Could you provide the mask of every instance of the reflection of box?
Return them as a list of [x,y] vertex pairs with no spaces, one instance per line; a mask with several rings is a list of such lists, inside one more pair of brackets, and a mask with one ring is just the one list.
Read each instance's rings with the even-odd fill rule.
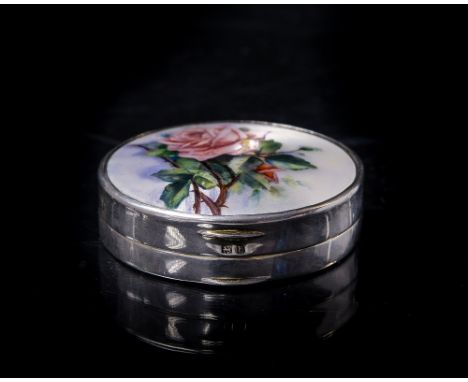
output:
[[351,251],[357,236],[362,208],[362,163],[350,150],[336,141],[305,129],[271,123],[247,122],[222,122],[184,126],[143,134],[120,145],[104,158],[99,169],[100,191],[100,224],[103,243],[114,255],[126,263],[143,271],[174,279],[220,285],[242,285],[310,273],[328,267]]
[[319,274],[283,282],[252,286],[248,288],[215,288],[207,286],[173,282],[132,270],[114,259],[104,248],[99,255],[101,291],[117,322],[130,333],[147,343],[162,348],[175,351],[197,353],[216,353],[240,348],[242,352],[271,351],[272,337],[277,348],[287,348],[299,344],[311,345],[315,340],[331,336],[351,318],[357,309],[355,290],[358,269],[356,255],[352,254],[337,266]]

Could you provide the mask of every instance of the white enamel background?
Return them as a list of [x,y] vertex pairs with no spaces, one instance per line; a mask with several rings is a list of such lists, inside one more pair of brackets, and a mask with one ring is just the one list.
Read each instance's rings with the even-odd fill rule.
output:
[[[230,191],[226,204],[229,208],[222,208],[222,215],[241,215],[280,212],[314,205],[329,199],[339,194],[352,184],[356,176],[356,167],[352,159],[343,149],[327,140],[314,135],[299,131],[275,126],[251,123],[224,123],[222,124],[238,127],[248,127],[252,132],[261,136],[268,132],[267,139],[273,139],[283,144],[279,152],[295,150],[302,146],[318,147],[321,151],[302,151],[304,156],[294,155],[309,161],[318,168],[298,171],[286,170],[278,170],[279,183],[274,185],[281,187],[284,191],[281,196],[273,196],[267,191],[263,192],[259,200],[250,198],[251,189],[247,188],[241,195]],[[160,158],[145,156],[144,150],[131,145],[147,143],[160,140],[161,134],[175,132],[181,129],[202,125],[198,124],[157,131],[134,140],[115,151],[108,161],[107,168],[109,179],[117,189],[127,196],[146,204],[162,208],[166,208],[160,197],[163,190],[168,183],[150,175],[160,170],[171,168],[169,164]],[[193,213],[193,192],[180,204],[177,210],[182,212]],[[300,181],[301,185],[288,186],[284,180],[285,176]],[[218,193],[217,188],[203,192],[215,199]],[[201,214],[212,215],[207,207],[202,203]],[[202,124],[207,127],[219,125],[219,123]]]

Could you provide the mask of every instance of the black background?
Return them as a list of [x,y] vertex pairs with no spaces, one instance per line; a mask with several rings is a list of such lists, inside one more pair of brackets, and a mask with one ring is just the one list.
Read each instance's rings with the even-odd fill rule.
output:
[[[5,99],[3,131],[5,187],[10,193],[3,206],[5,229],[3,257],[13,261],[1,268],[6,298],[2,311],[2,374],[6,376],[459,376],[466,375],[467,312],[467,264],[464,240],[463,201],[466,194],[463,143],[466,103],[466,8],[433,6],[137,6],[91,7],[79,6],[2,6],[0,14],[2,41],[2,69]],[[98,248],[96,171],[100,158],[117,143],[145,130],[192,122],[230,119],[262,120],[287,123],[313,129],[345,142],[361,156],[366,169],[364,226],[358,247],[360,268],[358,292],[359,310],[353,319],[331,339],[314,345],[298,339],[294,347],[285,347],[276,341],[274,330],[266,341],[270,351],[246,357],[242,350],[227,357],[200,357],[168,353],[137,341],[114,324],[100,297],[89,257]]]

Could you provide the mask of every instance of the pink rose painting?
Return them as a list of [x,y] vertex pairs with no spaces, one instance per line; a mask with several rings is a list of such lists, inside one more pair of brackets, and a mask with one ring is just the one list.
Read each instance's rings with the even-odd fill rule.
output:
[[210,159],[223,155],[239,155],[254,151],[258,147],[259,141],[253,134],[249,134],[235,127],[222,126],[211,128],[202,127],[198,128],[187,129],[161,140],[162,144],[166,144],[169,150],[178,152],[180,156],[188,158],[193,158],[200,161],[204,161]]
[[[260,197],[263,192],[269,192],[276,195],[280,194],[278,186],[280,179],[277,174],[283,170],[302,171],[316,168],[313,164],[300,157],[302,151],[318,150],[311,147],[301,147],[293,151],[281,152],[282,143],[253,133],[247,128],[226,124],[208,127],[196,126],[165,135],[157,142],[136,145],[145,150],[145,155],[167,162],[171,167],[157,172],[151,175],[167,183],[160,197],[167,208],[175,209],[193,192],[194,197],[193,212],[199,214],[203,203],[207,206],[212,215],[222,215],[222,209],[228,207],[227,202],[230,190],[251,190],[251,197]],[[204,190],[218,189],[217,198],[210,198]]]

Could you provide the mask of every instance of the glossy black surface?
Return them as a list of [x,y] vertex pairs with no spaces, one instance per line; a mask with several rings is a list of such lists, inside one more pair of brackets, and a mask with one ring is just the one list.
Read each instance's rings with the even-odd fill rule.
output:
[[[453,96],[464,87],[466,64],[461,54],[466,43],[466,8],[332,7],[254,7],[92,8],[10,8],[2,13],[2,30],[11,67],[4,69],[16,108],[16,121],[7,125],[18,165],[10,179],[25,185],[14,189],[3,215],[12,231],[4,239],[15,248],[1,254],[16,263],[2,269],[6,295],[12,299],[2,310],[2,375],[17,376],[459,376],[466,375],[467,313],[467,264],[464,240],[466,224],[453,218],[462,215],[464,191],[460,177],[464,170],[452,170],[465,159],[456,153],[459,127],[467,126],[453,112],[466,106],[466,95]],[[191,122],[225,119],[252,119],[288,123],[316,130],[348,144],[363,160],[366,171],[363,231],[357,249],[358,275],[350,293],[336,311],[352,301],[352,313],[332,336],[316,336],[321,314],[312,314],[316,300],[306,309],[319,291],[292,287],[310,280],[295,280],[257,293],[249,305],[251,291],[245,289],[220,302],[228,321],[216,321],[215,342],[227,336],[230,348],[212,356],[165,351],[139,340],[123,328],[133,322],[149,336],[176,335],[177,319],[167,330],[169,310],[129,304],[159,288],[170,294],[148,294],[159,303],[193,301],[190,287],[159,280],[143,282],[138,274],[119,285],[126,314],[116,319],[104,285],[110,273],[101,274],[98,265],[102,258],[97,229],[96,171],[100,159],[115,144],[145,130]],[[185,315],[189,326],[179,330],[179,342],[205,329]],[[219,292],[193,292],[197,296]],[[137,311],[137,320],[127,313]],[[191,344],[200,345],[199,336]]]

